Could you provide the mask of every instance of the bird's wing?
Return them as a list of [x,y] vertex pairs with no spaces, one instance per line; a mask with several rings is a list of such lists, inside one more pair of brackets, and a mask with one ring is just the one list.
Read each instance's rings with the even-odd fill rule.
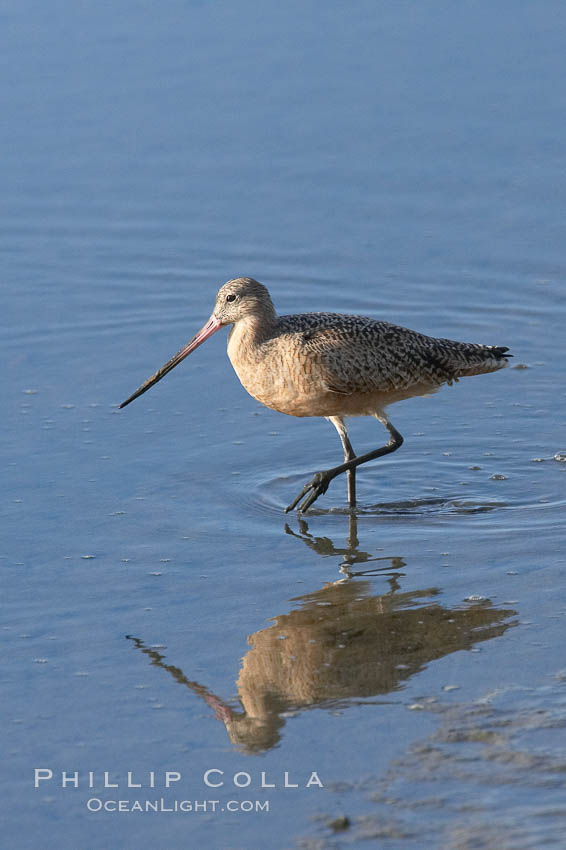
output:
[[317,360],[326,385],[333,393],[348,394],[355,392],[387,392],[414,384],[420,364],[425,358],[420,334],[388,323],[364,318],[345,316],[342,322],[339,317],[322,327],[309,329],[303,333],[303,344],[313,358]]
[[483,361],[487,359],[487,347],[434,338],[391,323],[358,317],[344,316],[342,322],[339,316],[325,326],[311,329],[303,334],[304,342],[312,357],[317,359],[327,387],[331,391],[342,394],[357,392],[389,392],[402,390],[415,385],[436,386],[468,373],[469,363],[482,361],[480,371],[484,371]]
[[320,313],[301,315],[302,328],[292,330],[299,335],[301,347],[310,360],[316,362],[316,370],[330,391],[346,395],[357,392],[394,392],[417,386],[435,387],[463,376],[497,370],[506,364],[507,348],[460,342],[448,339],[431,337],[410,329],[387,322],[359,316]]

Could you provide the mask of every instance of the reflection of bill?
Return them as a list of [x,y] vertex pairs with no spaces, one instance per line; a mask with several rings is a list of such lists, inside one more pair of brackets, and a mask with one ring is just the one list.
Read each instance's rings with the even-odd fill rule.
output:
[[240,706],[239,710],[215,695],[202,685],[187,678],[180,668],[166,664],[163,654],[145,646],[139,638],[131,637],[137,647],[151,659],[152,664],[163,668],[207,702],[225,726],[232,743],[245,752],[256,753],[269,749],[278,743],[287,713],[312,708],[351,704],[354,700],[389,694],[400,689],[409,678],[425,668],[430,661],[500,635],[513,623],[508,621],[515,611],[494,608],[488,600],[449,610],[434,599],[439,592],[434,588],[404,593],[397,592],[397,580],[391,579],[392,590],[382,595],[372,595],[372,583],[366,580],[341,581],[326,585],[316,592],[294,599],[298,606],[289,613],[273,618],[273,625],[248,637],[250,648],[244,657],[237,683]]

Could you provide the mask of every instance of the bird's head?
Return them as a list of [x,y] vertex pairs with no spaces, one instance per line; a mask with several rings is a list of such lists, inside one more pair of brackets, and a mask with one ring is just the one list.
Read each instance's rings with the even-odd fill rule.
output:
[[218,292],[214,309],[212,314],[222,325],[231,324],[250,316],[265,317],[270,319],[274,318],[275,313],[269,293],[265,286],[252,278],[244,277],[230,280],[222,286]]
[[144,393],[155,384],[215,332],[225,325],[232,324],[249,317],[255,317],[267,323],[274,321],[276,316],[268,291],[262,284],[251,278],[236,278],[223,285],[218,292],[214,309],[209,319],[199,332],[163,366],[140,386],[120,407],[124,407]]

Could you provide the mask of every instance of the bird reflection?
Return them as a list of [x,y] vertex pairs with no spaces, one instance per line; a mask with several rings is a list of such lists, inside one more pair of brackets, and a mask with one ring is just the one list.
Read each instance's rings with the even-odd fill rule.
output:
[[[136,637],[128,636],[153,664],[169,672],[175,680],[205,700],[225,726],[231,742],[241,751],[252,754],[268,750],[278,743],[287,717],[302,710],[352,705],[357,701],[399,692],[410,678],[424,669],[432,661],[500,635],[513,623],[510,619],[516,612],[508,608],[496,608],[487,600],[450,608],[439,603],[437,588],[400,592],[399,581],[404,561],[398,557],[376,559],[358,549],[357,537],[351,538],[346,550],[335,549],[329,538],[312,538],[304,526],[298,536],[318,552],[343,556],[349,571],[348,577],[326,584],[317,591],[290,600],[295,605],[290,612],[272,618],[272,624],[248,637],[249,649],[243,658],[237,682],[239,706],[220,698],[199,682],[189,679],[179,667],[166,663],[165,656]],[[377,570],[387,575],[390,590],[376,596],[373,582],[366,578],[351,580],[353,564],[373,561],[384,562],[365,573]]]

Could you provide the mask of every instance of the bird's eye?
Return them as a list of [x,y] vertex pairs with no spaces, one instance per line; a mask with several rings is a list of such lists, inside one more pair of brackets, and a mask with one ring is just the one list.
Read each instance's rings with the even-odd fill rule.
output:
[[236,300],[236,295],[234,294],[230,294],[226,296],[226,301],[228,302],[232,302]]

